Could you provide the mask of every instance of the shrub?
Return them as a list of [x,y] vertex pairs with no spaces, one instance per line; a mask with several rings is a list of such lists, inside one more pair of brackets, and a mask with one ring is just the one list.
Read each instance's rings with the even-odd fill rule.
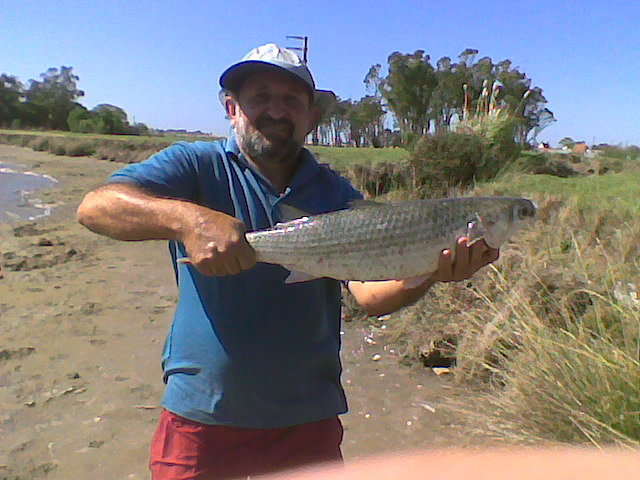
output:
[[69,145],[66,149],[66,155],[73,156],[89,156],[95,154],[95,147],[89,144],[85,143],[75,144]]
[[444,193],[449,186],[468,185],[477,177],[488,176],[485,166],[491,152],[487,150],[480,136],[472,133],[443,132],[439,134],[424,136],[415,143],[410,161],[415,177],[415,181],[419,188],[431,190],[435,194]]
[[544,153],[532,152],[526,152],[515,160],[512,164],[507,167],[510,171],[515,172],[537,174],[547,174],[565,178],[577,175],[578,172],[569,166],[567,162]]
[[45,138],[40,138],[38,137],[32,144],[31,148],[34,150],[39,151],[48,151],[50,147],[50,144],[49,139]]
[[50,152],[56,155],[66,155],[66,148],[63,144],[57,143],[52,145],[51,144]]

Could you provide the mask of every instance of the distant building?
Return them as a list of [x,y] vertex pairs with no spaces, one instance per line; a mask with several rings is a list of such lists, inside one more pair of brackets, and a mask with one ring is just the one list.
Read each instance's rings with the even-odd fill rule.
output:
[[585,155],[589,150],[589,148],[587,144],[583,142],[577,142],[572,148],[572,153],[574,154],[581,155]]

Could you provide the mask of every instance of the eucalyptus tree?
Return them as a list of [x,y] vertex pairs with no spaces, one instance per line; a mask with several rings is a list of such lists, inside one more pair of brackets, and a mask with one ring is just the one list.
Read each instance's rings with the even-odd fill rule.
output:
[[385,112],[378,97],[368,95],[356,102],[352,103],[349,114],[349,118],[351,129],[351,138],[357,147],[364,146],[372,146],[376,147],[381,146],[380,136],[383,130],[383,120]]
[[388,74],[380,84],[380,92],[389,108],[393,113],[402,131],[415,135],[424,135],[429,131],[431,116],[431,102],[434,90],[438,83],[436,72],[430,61],[430,57],[422,50],[418,50],[411,54],[402,54],[394,51],[388,58]]
[[77,105],[77,100],[85,94],[77,88],[78,76],[73,73],[73,67],[62,66],[59,70],[55,68],[50,68],[40,75],[42,81],[30,80],[30,85],[26,93],[26,100],[40,109],[41,118],[39,118],[40,126],[61,130],[69,130],[67,120],[70,113]]
[[21,114],[21,106],[24,101],[24,86],[17,77],[2,73],[0,76],[0,126],[6,127],[15,126],[20,126]]
[[[466,101],[473,113],[486,113],[490,108],[507,110],[517,125],[513,130],[515,141],[520,144],[527,142],[532,131],[534,139],[540,130],[554,121],[553,113],[546,107],[547,101],[539,87],[533,87],[530,79],[507,59],[496,63],[488,56],[477,59],[478,50],[468,48],[461,52],[456,63],[449,57],[442,57],[433,68],[429,57],[421,49],[411,54],[392,53],[388,59],[388,72],[386,76],[381,75],[381,65],[377,64],[372,66],[365,78],[365,83],[369,91],[375,91],[382,100],[381,104],[392,112],[398,125],[405,137],[449,130],[455,119],[462,119]],[[494,103],[489,106],[488,99],[493,99]]]

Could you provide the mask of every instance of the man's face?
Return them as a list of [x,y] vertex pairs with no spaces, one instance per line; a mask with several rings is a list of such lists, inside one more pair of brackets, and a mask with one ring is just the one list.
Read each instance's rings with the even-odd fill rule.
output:
[[301,149],[307,134],[313,126],[315,110],[312,106],[309,92],[302,83],[282,73],[274,72],[263,72],[252,75],[244,81],[236,98],[227,99],[227,110],[237,134],[239,145],[244,154],[256,162],[287,162],[295,158]]

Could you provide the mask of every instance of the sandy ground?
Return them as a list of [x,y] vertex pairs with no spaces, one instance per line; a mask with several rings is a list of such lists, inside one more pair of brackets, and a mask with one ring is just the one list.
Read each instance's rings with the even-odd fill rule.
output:
[[[147,479],[148,446],[155,427],[163,388],[159,359],[176,298],[175,285],[164,242],[127,243],[96,236],[76,223],[75,210],[85,192],[100,185],[120,165],[84,157],[62,157],[0,144],[0,161],[24,164],[35,171],[49,174],[61,181],[55,189],[37,194],[43,201],[56,205],[53,216],[32,224],[28,222],[0,225],[0,398],[0,480],[53,479]],[[410,448],[478,444],[487,440],[442,407],[455,398],[464,398],[467,394],[446,377],[438,377],[422,367],[402,367],[379,336],[363,323],[345,323],[343,341],[344,382],[350,401],[350,413],[342,417],[346,431],[344,450],[347,461],[361,456]]]

